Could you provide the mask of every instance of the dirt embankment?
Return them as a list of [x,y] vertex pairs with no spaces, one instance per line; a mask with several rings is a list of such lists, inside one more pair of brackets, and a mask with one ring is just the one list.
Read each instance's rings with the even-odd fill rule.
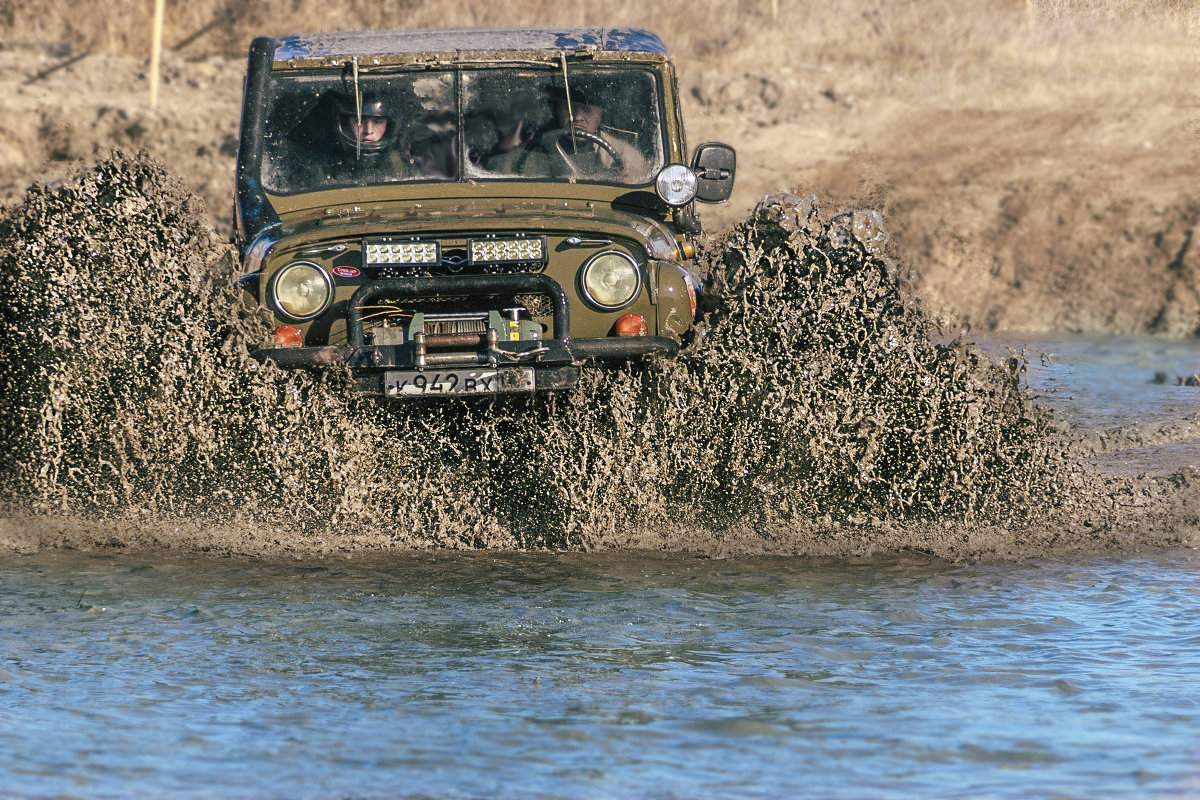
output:
[[478,8],[473,4],[408,0],[384,11],[376,4],[352,1],[334,10],[315,0],[266,0],[253,4],[203,0],[168,13],[158,108],[148,108],[149,11],[111,0],[86,5],[48,0],[0,9],[0,195],[13,202],[31,181],[52,179],[112,146],[150,151],[205,199],[218,232],[228,234],[244,52],[250,36],[336,28],[610,24],[648,27],[663,35],[679,66],[691,143],[718,138],[737,146],[739,182],[728,206],[701,209],[710,229],[720,232],[742,219],[762,195],[780,191],[817,194],[828,205],[874,206],[884,213],[897,259],[917,269],[928,308],[947,325],[1002,331],[1194,335],[1200,327],[1200,277],[1195,40],[1200,31],[1200,8],[1175,2],[989,2],[967,6],[947,0],[917,3],[697,0],[684,8],[619,0],[602,8],[535,0]]

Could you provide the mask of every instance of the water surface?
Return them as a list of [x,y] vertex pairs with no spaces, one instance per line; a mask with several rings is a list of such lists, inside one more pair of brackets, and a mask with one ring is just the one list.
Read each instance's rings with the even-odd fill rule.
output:
[[1067,419],[1083,426],[1112,427],[1140,423],[1173,422],[1200,413],[1200,387],[1178,385],[1177,379],[1200,373],[1200,339],[1170,339],[1134,337],[1062,337],[1020,340],[998,337],[981,339],[981,346],[990,353],[1002,356],[1007,349],[1023,350],[1028,360],[1029,382],[1039,400],[1057,409]]
[[1189,550],[1133,559],[966,566],[903,558],[874,562],[567,555],[417,555],[371,564],[343,562],[290,566],[203,560],[168,561],[80,554],[43,554],[0,560],[3,657],[0,661],[0,745],[5,795],[20,797],[965,797],[1183,796],[1200,792],[1200,683],[1193,656],[1200,644],[1200,560]]

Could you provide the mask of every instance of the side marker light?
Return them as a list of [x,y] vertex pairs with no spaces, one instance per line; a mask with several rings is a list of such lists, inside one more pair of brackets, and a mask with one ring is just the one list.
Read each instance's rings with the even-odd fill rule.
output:
[[293,347],[302,346],[304,343],[303,332],[298,328],[291,325],[283,324],[276,328],[273,333],[276,344],[282,347]]
[[618,319],[614,326],[614,330],[617,336],[622,337],[626,337],[643,336],[647,335],[647,324],[645,319],[641,315],[631,313],[625,315]]

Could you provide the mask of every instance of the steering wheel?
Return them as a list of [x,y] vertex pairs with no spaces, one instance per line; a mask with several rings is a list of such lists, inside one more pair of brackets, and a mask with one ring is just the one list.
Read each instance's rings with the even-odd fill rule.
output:
[[[577,172],[571,159],[573,155],[562,147],[563,140],[571,138],[571,131],[566,128],[559,128],[545,131],[541,133],[533,140],[532,144],[541,146],[548,152],[554,151],[573,171]],[[598,134],[576,129],[574,134],[576,139],[585,141],[594,144],[603,150],[612,158],[613,162],[607,169],[618,173],[624,171],[625,165],[623,160],[611,143]]]

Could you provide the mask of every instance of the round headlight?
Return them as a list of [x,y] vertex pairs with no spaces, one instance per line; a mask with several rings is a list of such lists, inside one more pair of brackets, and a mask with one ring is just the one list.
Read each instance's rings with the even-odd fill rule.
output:
[[272,282],[274,301],[277,309],[287,316],[297,320],[309,319],[317,316],[326,309],[332,297],[333,289],[332,281],[328,274],[318,266],[310,262],[296,262],[286,266],[277,273]]
[[603,309],[613,309],[625,306],[635,298],[640,288],[641,275],[636,263],[626,254],[608,250],[593,257],[583,266],[580,277],[580,283],[586,299],[594,305]]
[[682,164],[670,164],[662,169],[657,176],[656,189],[659,196],[666,203],[673,206],[680,206],[691,202],[697,193],[698,178],[692,170]]

